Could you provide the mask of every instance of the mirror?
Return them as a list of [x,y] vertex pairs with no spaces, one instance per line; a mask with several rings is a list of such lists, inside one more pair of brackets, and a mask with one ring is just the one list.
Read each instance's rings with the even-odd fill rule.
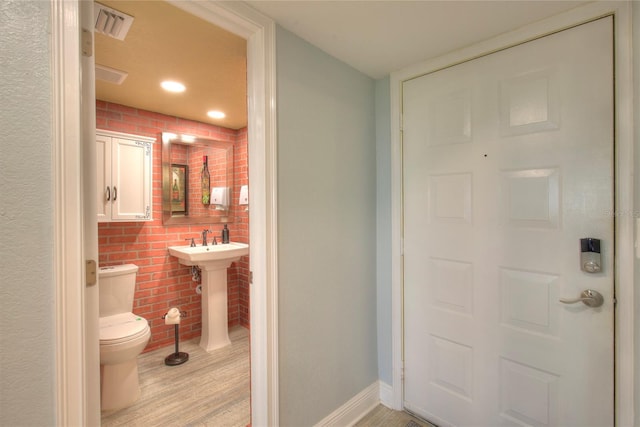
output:
[[[198,137],[162,132],[162,192],[163,224],[168,225],[226,223],[233,222],[231,206],[233,190],[233,143]],[[209,185],[203,184],[203,165],[207,163]],[[205,191],[209,187],[209,194]]]

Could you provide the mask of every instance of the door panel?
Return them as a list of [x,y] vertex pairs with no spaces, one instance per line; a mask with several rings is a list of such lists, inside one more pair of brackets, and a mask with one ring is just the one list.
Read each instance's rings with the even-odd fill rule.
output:
[[149,163],[148,146],[138,143],[137,141],[117,138],[113,138],[112,179],[115,194],[112,215],[113,219],[127,219],[145,216],[145,209],[150,198],[146,197],[145,179],[149,170]]
[[[404,297],[405,407],[441,425],[594,426],[613,425],[613,83],[612,18],[605,18],[405,82],[403,86]],[[596,274],[580,271],[580,238],[601,238],[604,269]],[[604,296],[605,304],[597,308],[559,303],[560,298],[577,298],[584,289],[595,289]]]

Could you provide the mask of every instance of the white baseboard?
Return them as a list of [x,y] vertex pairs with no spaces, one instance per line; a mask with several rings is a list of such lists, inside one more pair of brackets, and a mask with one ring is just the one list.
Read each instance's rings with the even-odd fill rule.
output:
[[348,427],[353,425],[376,406],[380,403],[380,382],[377,381],[372,384],[363,390],[339,408],[315,425],[315,427],[343,426]]
[[380,403],[385,406],[389,408],[394,408],[393,403],[394,399],[393,390],[392,386],[382,381],[379,381],[379,393]]

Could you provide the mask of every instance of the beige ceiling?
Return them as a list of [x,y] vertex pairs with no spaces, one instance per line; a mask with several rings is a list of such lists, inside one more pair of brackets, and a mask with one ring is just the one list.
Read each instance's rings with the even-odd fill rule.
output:
[[[112,0],[98,2],[134,17],[132,26],[124,42],[95,32],[95,59],[97,64],[128,72],[128,76],[120,86],[96,79],[96,95],[97,99],[235,129],[247,126],[246,97],[246,40],[162,1],[134,1]],[[180,94],[168,93],[161,89],[160,82],[166,79],[178,80],[187,86],[186,91]],[[220,110],[226,113],[225,119],[211,119],[205,114],[210,110]]]

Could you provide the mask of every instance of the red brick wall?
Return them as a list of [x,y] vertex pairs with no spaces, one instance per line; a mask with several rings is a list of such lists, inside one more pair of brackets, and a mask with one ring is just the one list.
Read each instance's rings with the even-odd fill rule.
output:
[[[195,293],[196,283],[192,281],[190,267],[181,266],[167,251],[167,246],[188,244],[184,240],[195,236],[200,243],[200,233],[206,225],[164,226],[162,222],[161,155],[160,133],[166,131],[234,142],[234,176],[233,195],[230,205],[234,222],[228,224],[232,241],[249,243],[248,212],[238,205],[240,186],[248,184],[247,129],[233,130],[102,101],[96,101],[97,128],[143,136],[154,137],[158,141],[153,146],[153,221],[98,223],[99,247],[99,262],[100,266],[128,263],[139,265],[133,312],[149,320],[152,336],[146,351],[170,345],[175,341],[173,327],[165,325],[162,316],[172,307],[176,306],[187,313],[180,326],[180,339],[184,340],[200,336],[201,330],[201,297]],[[249,327],[249,257],[245,256],[228,268],[228,324]],[[220,236],[223,224],[211,224],[207,227],[214,230],[214,235]]]

